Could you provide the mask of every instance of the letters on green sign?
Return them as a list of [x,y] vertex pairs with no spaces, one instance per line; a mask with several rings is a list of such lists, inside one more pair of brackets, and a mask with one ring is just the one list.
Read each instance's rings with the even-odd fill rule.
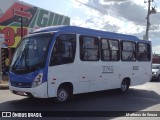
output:
[[38,9],[37,12],[34,17],[29,27],[32,28],[36,27],[34,26],[44,27],[48,26],[61,25],[70,25],[70,18],[65,16],[60,15],[52,12],[48,12],[48,11],[42,9]]

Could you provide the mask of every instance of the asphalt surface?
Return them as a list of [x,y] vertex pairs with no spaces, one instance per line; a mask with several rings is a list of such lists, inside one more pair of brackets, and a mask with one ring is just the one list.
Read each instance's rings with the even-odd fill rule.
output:
[[[160,82],[148,82],[146,84],[130,88],[128,92],[124,94],[120,94],[117,90],[110,90],[99,92],[90,93],[77,95],[74,96],[73,100],[68,103],[58,103],[53,99],[32,99],[22,96],[15,95],[13,94],[8,90],[0,90],[0,111],[40,111],[38,112],[46,111],[50,111],[54,112],[61,111],[73,111],[73,115],[75,113],[74,111],[105,111],[119,111],[117,112],[123,111],[130,112],[128,111],[133,111],[137,112],[142,111],[155,111],[159,113],[160,113]],[[79,120],[85,119],[86,120],[91,120],[89,119],[96,120],[117,119],[143,119],[141,120],[151,119],[151,118],[156,120],[160,119],[159,117],[127,117],[122,114],[121,117],[114,117],[114,116],[107,118],[109,117],[84,117],[82,113],[82,115],[83,116],[76,117],[57,117],[53,119],[56,120],[70,120],[74,119]],[[15,119],[15,118],[8,118],[11,119]],[[21,118],[17,118],[16,119],[20,119]],[[48,118],[46,119],[50,119],[52,118]],[[43,119],[45,118],[40,118]]]

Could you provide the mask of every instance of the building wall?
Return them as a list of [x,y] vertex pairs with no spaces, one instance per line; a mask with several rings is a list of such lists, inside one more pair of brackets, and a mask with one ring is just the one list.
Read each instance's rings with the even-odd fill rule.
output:
[[[49,11],[43,9],[26,3],[16,0],[0,0],[0,34],[4,34],[5,38],[4,46],[2,49],[2,53],[0,53],[1,56],[2,54],[2,62],[1,60],[2,65],[2,69],[5,74],[5,61],[6,57],[9,57],[10,61],[12,60],[13,53],[18,44],[21,39],[21,34],[23,33],[23,36],[27,35],[30,32],[34,30],[42,27],[58,25],[70,25],[70,18],[66,16],[55,13],[57,11],[53,12]],[[23,31],[22,33],[22,31],[21,22],[23,26]],[[23,18],[23,20],[20,19]]]
[[23,17],[23,23],[22,21],[23,27],[23,36],[27,35],[30,32],[34,30],[42,27],[58,25],[70,25],[70,18],[66,16],[62,15],[49,11],[37,7],[26,3],[15,0],[9,0],[12,2],[8,3],[10,2],[5,0],[1,0],[0,3],[4,2],[3,4],[0,4],[1,11],[0,20],[0,33],[5,34],[5,43],[8,47],[12,48],[16,48],[17,45],[21,38],[21,17]]
[[160,55],[156,54],[158,55],[154,54],[152,59],[152,63],[155,64],[160,64]]

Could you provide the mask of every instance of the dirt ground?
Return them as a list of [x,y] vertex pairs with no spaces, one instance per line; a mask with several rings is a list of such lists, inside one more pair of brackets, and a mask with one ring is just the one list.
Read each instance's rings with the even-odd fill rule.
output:
[[3,75],[2,78],[2,80],[0,80],[0,84],[7,84],[8,82],[8,78],[9,80],[8,75]]

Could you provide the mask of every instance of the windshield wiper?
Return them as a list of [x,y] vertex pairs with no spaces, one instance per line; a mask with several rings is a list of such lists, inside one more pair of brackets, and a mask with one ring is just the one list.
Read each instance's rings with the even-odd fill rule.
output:
[[22,59],[23,53],[23,51],[21,51],[18,56],[13,65],[13,68],[16,68],[19,64]]
[[[25,63],[24,63],[25,64],[25,68],[29,69],[29,63],[27,61],[28,58],[27,58],[27,54],[28,54],[28,46],[26,45],[23,51],[20,52],[20,54],[18,56],[13,65],[13,69],[16,69],[17,67],[19,65],[19,67],[18,68],[21,68],[22,67],[22,64],[23,63],[22,60],[24,59],[24,61]],[[19,65],[21,63],[21,65]],[[23,67],[24,68],[24,67]]]
[[24,54],[25,67],[27,68],[28,71],[29,67],[29,60],[28,55],[29,45],[27,44],[24,49],[25,56]]

